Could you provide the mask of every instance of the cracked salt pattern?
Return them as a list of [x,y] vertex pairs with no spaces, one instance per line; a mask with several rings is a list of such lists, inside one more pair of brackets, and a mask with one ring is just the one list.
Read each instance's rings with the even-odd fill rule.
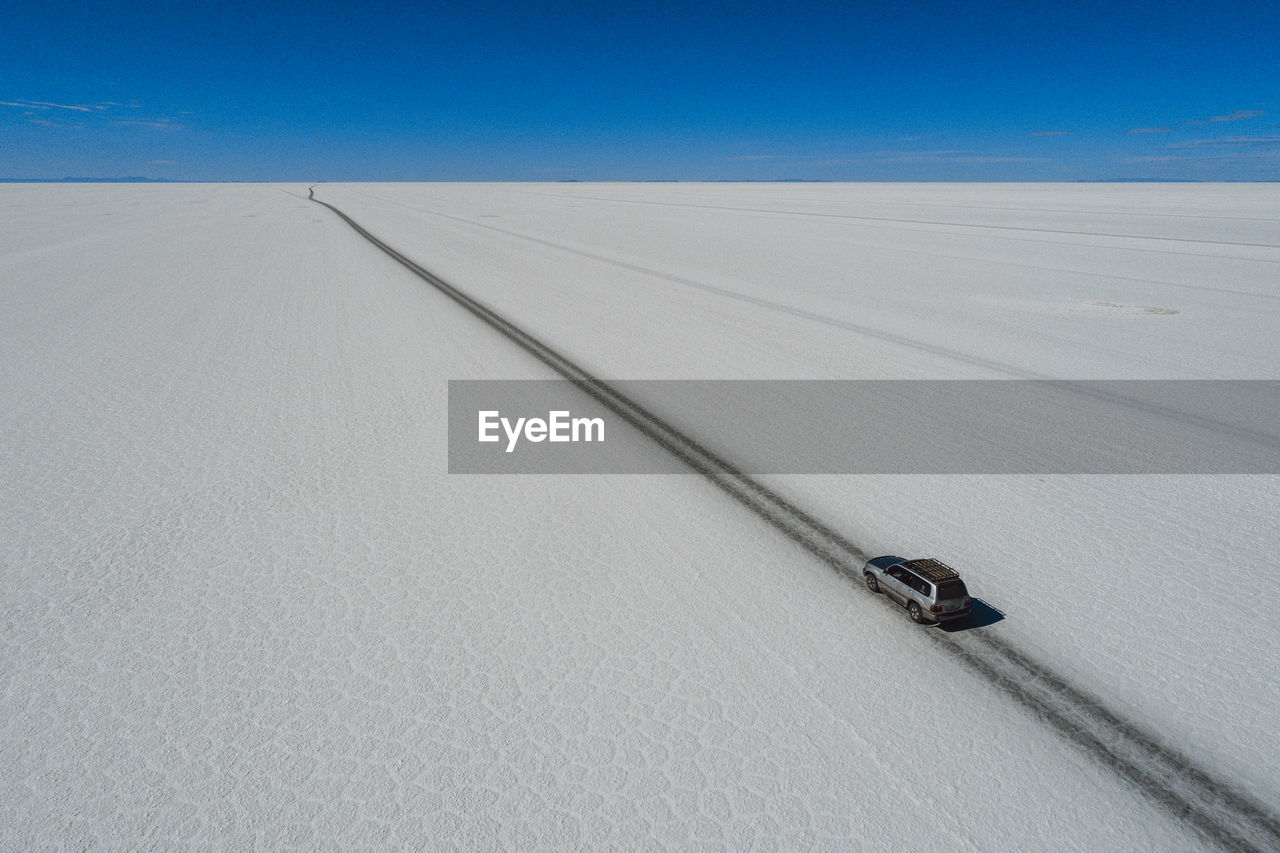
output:
[[[576,357],[602,376],[682,378],[1273,378],[1280,375],[1280,352],[1273,344],[1280,321],[1280,206],[1267,185],[1178,187],[1059,185],[530,186],[323,186],[321,192],[401,250],[433,259],[437,269],[552,341],[572,341]],[[1276,809],[1280,760],[1280,657],[1275,656],[1280,589],[1274,582],[1280,545],[1275,477],[917,477],[768,477],[769,484],[821,514],[874,553],[940,554],[959,566],[979,595],[1012,617],[992,627],[1107,699],[1208,758]],[[1180,304],[1184,313],[1141,322],[1111,309],[1073,310],[1104,292],[1120,305]],[[503,210],[503,233],[471,221],[484,210]],[[1243,596],[1208,581],[1228,567]],[[903,224],[906,217],[961,226]],[[594,327],[578,317],[608,318]]]
[[[1,519],[0,847],[280,847],[890,849],[1196,850],[1204,844],[988,687],[950,666],[905,618],[828,572],[696,477],[452,477],[444,473],[446,378],[545,378],[545,370],[360,240],[336,217],[317,217],[302,188],[261,186],[63,187],[4,186],[5,228],[0,233]],[[458,285],[534,303],[575,289],[538,278],[560,256],[514,243],[467,274],[460,261],[494,236],[446,226],[439,255]],[[776,334],[759,342],[756,309],[732,307],[708,333],[705,367],[718,342],[734,341],[745,368],[794,372],[853,354],[858,344]],[[824,478],[793,478],[837,513],[908,539],[919,526],[904,502],[859,515],[857,496]],[[621,333],[585,330],[549,339],[599,358],[616,338],[619,375],[642,370],[640,342]],[[1242,704],[1217,723],[1230,759],[1268,712],[1251,707],[1262,688],[1227,684]],[[935,513],[944,531],[998,529],[961,485]],[[492,290],[493,266],[517,276],[521,262],[542,293]],[[1184,561],[1189,541],[1151,531],[1149,540]],[[1140,655],[1159,655],[1160,634],[1134,633]],[[1022,627],[1026,641],[1061,652],[1053,637]],[[1086,506],[1070,505],[1060,537],[1069,537]],[[643,300],[617,279],[603,278],[619,299]],[[999,590],[1016,588],[1020,567],[1010,560]],[[1129,670],[1081,664],[1082,679]],[[1202,680],[1194,655],[1173,672]],[[1273,508],[1274,490],[1239,503]],[[910,803],[929,805],[924,817],[901,819]],[[1265,612],[1255,638],[1275,643]],[[1129,636],[1103,629],[1104,644]],[[1078,631],[1098,628],[1074,613]]]

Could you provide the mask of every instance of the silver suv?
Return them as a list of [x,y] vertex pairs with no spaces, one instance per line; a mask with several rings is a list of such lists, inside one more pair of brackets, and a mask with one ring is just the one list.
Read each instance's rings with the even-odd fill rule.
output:
[[870,559],[863,570],[867,588],[874,593],[883,592],[906,608],[912,619],[918,623],[934,623],[964,618],[970,614],[970,598],[965,585],[955,570],[938,560],[929,558],[909,560],[895,556],[883,556]]

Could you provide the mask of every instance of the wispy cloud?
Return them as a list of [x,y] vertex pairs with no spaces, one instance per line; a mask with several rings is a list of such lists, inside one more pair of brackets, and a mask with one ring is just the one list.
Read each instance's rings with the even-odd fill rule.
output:
[[939,150],[937,151],[911,152],[887,152],[876,158],[886,163],[923,163],[954,164],[993,164],[1027,162],[1033,162],[1043,159],[1036,157],[992,155],[981,155],[961,150]]
[[1257,110],[1237,110],[1232,113],[1210,117],[1206,119],[1189,120],[1181,123],[1186,126],[1190,126],[1231,122],[1248,120],[1260,117],[1266,114],[1265,111]]
[[895,149],[891,150],[877,150],[850,154],[846,156],[817,159],[802,159],[797,161],[797,165],[812,166],[834,166],[880,162],[924,162],[934,160],[940,157],[965,153],[957,149],[922,151],[906,151]]
[[1265,180],[1274,180],[1277,176],[1275,169],[1280,166],[1280,135],[1256,135],[1193,139],[1164,145],[1162,151],[1128,158],[1124,162],[1135,164],[1170,165],[1189,171],[1185,174],[1231,174],[1236,177],[1245,174]]
[[1132,134],[1152,134],[1167,133],[1172,131],[1172,127],[1164,126],[1157,127],[1137,128],[1128,130],[1127,133]]
[[1230,114],[1210,117],[1207,122],[1214,123],[1219,123],[1246,120],[1256,118],[1265,114],[1265,111],[1253,110],[1238,110]]
[[1166,146],[1167,149],[1190,149],[1203,148],[1275,146],[1280,145],[1280,135],[1271,135],[1269,136],[1238,136],[1215,138],[1205,138],[1185,141],[1171,144]]
[[[145,128],[167,130],[186,130],[185,126],[167,117],[149,118],[128,118],[114,119],[112,115],[120,115],[117,109],[129,110],[124,115],[137,115],[141,105],[133,102],[126,104],[108,101],[96,102],[90,105],[59,103],[26,99],[0,100],[0,106],[21,109],[26,115],[28,123],[41,126],[83,128],[85,124],[70,124],[54,117],[60,114],[55,111],[70,111],[77,114],[87,114],[92,117],[84,120],[92,122],[105,122],[111,126]],[[181,115],[190,115],[190,111],[183,111]]]
[[961,149],[940,149],[921,151],[885,150],[872,151],[836,158],[796,161],[795,165],[806,166],[830,166],[879,164],[954,165],[974,165],[1040,162],[1046,158],[1039,157],[984,155]]
[[731,156],[723,158],[728,161],[757,161],[783,159],[782,155],[768,154],[760,154],[758,155],[743,155]]
[[111,122],[111,125],[125,127],[138,127],[168,130],[180,130],[185,129],[185,126],[174,122],[166,118],[161,118],[152,120],[116,120]]
[[1053,131],[1042,131],[1028,132],[1027,135],[1033,137],[1052,137],[1069,135],[1072,132],[1061,130],[1055,130]]
[[39,126],[64,128],[81,129],[85,126],[80,123],[71,124],[64,122],[51,120],[33,116],[28,118],[26,122]]
[[969,164],[996,164],[1037,162],[1045,159],[1038,157],[1008,156],[962,156],[958,157],[948,158],[946,162]]
[[930,160],[960,155],[968,153],[961,149],[936,149],[932,150],[919,150],[915,151],[893,150],[868,152],[867,157],[874,159],[888,159],[896,162],[911,159]]
[[22,108],[32,110],[38,110],[59,109],[84,112],[92,112],[94,107],[82,105],[72,105],[49,102],[35,101],[22,99],[15,101],[0,101],[0,105]]

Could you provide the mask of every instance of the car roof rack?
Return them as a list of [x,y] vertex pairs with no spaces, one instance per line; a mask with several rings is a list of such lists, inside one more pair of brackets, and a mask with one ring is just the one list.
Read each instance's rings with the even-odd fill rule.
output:
[[903,566],[913,571],[928,580],[934,582],[959,578],[959,574],[949,566],[936,559],[931,558],[913,559],[902,564]]

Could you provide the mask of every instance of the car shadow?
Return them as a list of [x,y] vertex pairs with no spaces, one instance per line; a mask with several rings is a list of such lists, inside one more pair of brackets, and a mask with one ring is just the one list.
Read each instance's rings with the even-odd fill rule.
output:
[[971,598],[971,608],[969,617],[940,625],[941,630],[951,633],[989,626],[1005,619],[1005,613],[978,598]]

